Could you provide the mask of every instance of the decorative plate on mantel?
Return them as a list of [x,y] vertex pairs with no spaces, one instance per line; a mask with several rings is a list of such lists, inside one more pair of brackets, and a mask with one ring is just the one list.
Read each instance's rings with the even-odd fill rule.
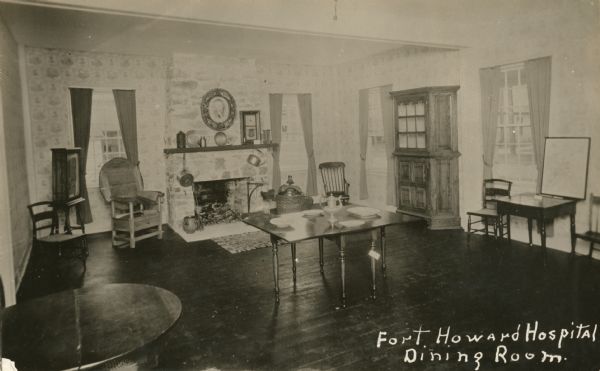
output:
[[209,91],[203,96],[201,104],[201,112],[202,118],[205,124],[212,129],[218,131],[222,131],[227,129],[233,125],[236,112],[236,105],[235,101],[229,92],[223,89],[217,88]]

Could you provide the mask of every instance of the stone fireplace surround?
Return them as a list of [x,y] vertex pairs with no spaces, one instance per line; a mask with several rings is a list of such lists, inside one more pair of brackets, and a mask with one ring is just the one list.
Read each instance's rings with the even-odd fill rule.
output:
[[[246,158],[251,154],[259,155],[256,149],[246,148],[237,148],[230,150],[221,150],[185,153],[185,169],[194,176],[194,182],[221,180],[231,180],[248,177],[250,181],[264,182],[263,191],[271,188],[270,184],[272,177],[272,150],[263,148],[261,157],[262,163],[258,168],[247,163]],[[182,228],[183,217],[193,216],[195,211],[195,204],[193,186],[183,188],[178,180],[178,176],[183,169],[183,159],[184,153],[166,153],[167,193],[168,224],[178,233],[182,236],[186,235]],[[255,211],[262,207],[262,200],[257,189],[251,200],[250,210]],[[247,210],[247,199],[242,196],[241,204],[242,210]],[[245,181],[239,181],[239,186],[245,187]],[[232,234],[237,233],[232,226]],[[204,231],[199,231],[195,234],[200,234]]]

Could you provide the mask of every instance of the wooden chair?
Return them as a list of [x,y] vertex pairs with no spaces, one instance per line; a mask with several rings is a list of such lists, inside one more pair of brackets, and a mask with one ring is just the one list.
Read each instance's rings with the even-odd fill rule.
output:
[[[476,211],[471,211],[467,212],[468,218],[468,233],[484,233],[487,237],[489,234],[489,226],[492,225],[495,238],[501,238],[505,235],[510,236],[510,216],[506,216],[506,221],[502,220],[498,215],[496,209],[496,203],[494,198],[497,196],[510,196],[512,182],[501,179],[485,179],[483,182],[483,188],[482,197],[483,203],[482,208]],[[501,222],[506,232],[501,236],[498,236],[498,233]],[[472,220],[472,217],[478,217],[478,220]],[[478,224],[483,224],[483,226],[478,226]],[[472,225],[476,225],[475,229]]]
[[600,244],[599,220],[600,218],[600,196],[596,196],[592,193],[590,196],[589,224],[588,231],[581,234],[577,233],[576,237],[584,240],[590,242],[589,256],[591,257],[594,249],[594,244]]
[[[88,254],[88,250],[84,224],[82,220],[78,206],[76,206],[76,211],[77,219],[80,224],[63,232],[60,232],[58,213],[52,202],[48,201],[43,201],[28,205],[33,227],[33,245],[42,248],[51,248],[56,250],[59,257],[74,257],[82,261],[85,273],[87,268],[86,261]],[[71,255],[64,255],[67,248],[76,252]],[[78,229],[82,231],[73,233],[73,229]]]
[[324,189],[326,195],[342,196],[342,201],[346,204],[349,200],[349,186],[350,186],[345,177],[345,162],[324,162],[319,164],[319,168],[321,173]]
[[156,236],[160,239],[162,238],[162,214],[161,205],[163,201],[164,193],[157,191],[143,191],[143,181],[138,166],[133,164],[125,158],[114,158],[103,165],[100,171],[100,190],[106,201],[110,203],[111,207],[112,233],[112,241],[113,247],[123,247],[128,245],[134,249],[137,241]]

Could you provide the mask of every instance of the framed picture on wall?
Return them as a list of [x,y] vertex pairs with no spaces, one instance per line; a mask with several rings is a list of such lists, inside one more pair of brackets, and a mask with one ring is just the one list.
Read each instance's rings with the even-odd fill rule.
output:
[[255,142],[260,140],[260,135],[261,131],[260,126],[260,111],[240,111],[241,132],[242,144],[254,144]]

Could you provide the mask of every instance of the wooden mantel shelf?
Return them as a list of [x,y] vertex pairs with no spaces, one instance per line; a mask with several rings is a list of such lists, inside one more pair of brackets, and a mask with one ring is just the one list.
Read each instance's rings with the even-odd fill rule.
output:
[[238,150],[248,150],[266,148],[274,148],[279,145],[276,143],[272,143],[270,144],[265,144],[243,145],[232,145],[214,146],[204,147],[182,148],[165,148],[163,152],[166,154],[189,153],[202,152],[227,151]]

